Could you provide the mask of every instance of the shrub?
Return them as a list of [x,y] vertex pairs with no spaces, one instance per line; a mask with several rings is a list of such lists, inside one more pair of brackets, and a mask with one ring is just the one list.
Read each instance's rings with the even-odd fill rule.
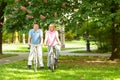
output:
[[70,30],[66,32],[65,35],[65,39],[68,41],[74,40],[74,39],[76,35],[76,34],[71,31],[73,30]]

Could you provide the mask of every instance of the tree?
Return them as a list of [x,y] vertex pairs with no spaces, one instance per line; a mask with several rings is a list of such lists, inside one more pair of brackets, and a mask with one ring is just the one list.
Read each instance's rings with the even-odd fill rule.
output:
[[[72,22],[75,20],[79,22],[80,21],[85,22],[88,16],[89,18],[90,16],[90,20],[88,21],[94,22],[96,30],[97,31],[94,31],[96,33],[101,32],[103,33],[101,33],[105,42],[106,44],[107,42],[107,47],[108,45],[110,49],[111,47],[110,52],[111,50],[112,54],[110,58],[112,60],[118,58],[120,58],[120,45],[119,47],[120,41],[120,29],[119,25],[120,27],[120,21],[119,23],[120,17],[120,1],[118,0],[96,0],[98,1],[94,0],[82,0],[82,4],[79,8],[78,11],[74,14],[74,18],[73,18]],[[93,33],[93,30],[91,30],[92,31]],[[106,34],[103,34],[104,33]]]
[[[42,26],[42,29],[47,29],[48,24],[53,23],[65,24],[66,23],[64,22],[68,20],[66,19],[65,21],[65,16],[64,15],[68,13],[70,13],[75,10],[74,9],[75,2],[66,0],[33,0],[35,1],[31,0],[14,0],[16,1],[12,1],[14,2],[10,4],[6,7],[6,11],[5,14],[6,18],[4,30],[10,31],[11,32],[20,31],[25,32],[29,29],[30,29],[34,21],[35,22],[40,23],[40,26]],[[71,7],[72,5],[72,9],[70,9]],[[13,4],[14,3],[16,4]]]
[[[87,29],[89,30],[89,34],[93,36],[97,39],[105,39],[103,40],[99,40],[97,41],[102,41],[106,44],[105,45],[109,46],[110,49],[112,53],[110,59],[114,60],[112,59],[120,58],[120,45],[119,47],[120,41],[120,21],[119,23],[120,17],[120,1],[118,0],[76,0],[75,1],[71,0],[16,0],[11,4],[10,4],[6,7],[5,14],[6,20],[4,29],[13,32],[17,30],[19,31],[20,30],[24,32],[24,30],[26,30],[30,28],[33,22],[39,22],[43,29],[46,29],[46,26],[50,23],[60,23],[65,25],[67,30],[71,30],[70,29],[78,35],[80,35],[79,32],[81,28],[85,27],[84,24],[84,23],[88,23]],[[91,28],[89,25],[89,24],[94,23],[93,27]],[[94,32],[92,28],[95,28],[95,30]],[[98,34],[100,35],[100,37],[97,35]],[[88,18],[89,16],[89,20]],[[95,34],[96,32],[97,34]],[[16,4],[13,4],[14,3]]]
[[3,0],[1,1],[0,2],[0,54],[2,54],[2,31],[4,19],[4,15],[3,17],[4,13],[4,10],[7,4],[4,2],[4,0]]
[[75,8],[78,8],[79,4],[81,4],[80,2],[78,3],[79,0],[74,1],[68,0],[15,0],[15,1],[7,6],[5,13],[5,15],[7,19],[5,23],[6,23],[5,26],[6,26],[6,30],[11,31],[20,30],[24,30],[29,29],[31,25],[33,22],[37,22],[41,24],[40,25],[44,28],[46,28],[47,25],[52,22],[57,23],[66,24],[67,20],[68,20],[65,15],[68,14],[69,14],[73,13]]

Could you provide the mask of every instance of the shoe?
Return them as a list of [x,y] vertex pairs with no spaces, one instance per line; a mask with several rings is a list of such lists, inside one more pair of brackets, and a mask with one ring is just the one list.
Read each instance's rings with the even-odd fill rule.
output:
[[44,69],[44,67],[40,67],[40,69]]
[[58,61],[59,60],[55,58],[55,63],[57,66]]
[[29,71],[31,69],[31,65],[28,65],[27,68]]
[[58,63],[58,59],[55,58],[55,65],[54,66],[56,70],[56,68]]
[[51,69],[49,66],[48,69]]

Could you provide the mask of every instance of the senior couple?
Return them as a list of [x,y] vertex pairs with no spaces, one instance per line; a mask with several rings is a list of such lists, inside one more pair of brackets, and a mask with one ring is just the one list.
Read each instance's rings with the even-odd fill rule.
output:
[[42,55],[42,47],[43,43],[44,45],[48,46],[48,59],[47,66],[49,70],[50,68],[50,61],[51,63],[50,58],[50,50],[51,46],[54,46],[56,50],[56,55],[55,60],[57,64],[58,56],[59,56],[61,41],[60,43],[58,32],[55,28],[55,24],[51,23],[49,26],[49,29],[46,31],[45,36],[44,44],[43,42],[43,32],[40,28],[39,30],[39,25],[36,23],[33,24],[33,30],[32,28],[29,32],[28,40],[28,44],[30,47],[30,52],[28,58],[28,64],[27,69],[30,69],[32,65],[33,55],[33,54],[32,50],[34,46],[33,46],[30,44],[39,45],[37,49],[38,53],[38,56],[39,66],[42,70],[44,67]]

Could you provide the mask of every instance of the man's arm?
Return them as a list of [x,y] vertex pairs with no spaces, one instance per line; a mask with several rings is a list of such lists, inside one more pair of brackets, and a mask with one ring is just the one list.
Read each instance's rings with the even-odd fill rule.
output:
[[43,36],[41,36],[41,43],[40,43],[42,46],[43,42]]
[[44,45],[47,45],[47,37],[48,39],[47,31],[45,35]]
[[30,47],[31,39],[31,29],[28,34],[28,44]]
[[29,35],[28,38],[28,45],[30,46],[31,37]]
[[41,31],[40,42],[41,40],[40,45],[43,45],[43,33],[41,29]]

